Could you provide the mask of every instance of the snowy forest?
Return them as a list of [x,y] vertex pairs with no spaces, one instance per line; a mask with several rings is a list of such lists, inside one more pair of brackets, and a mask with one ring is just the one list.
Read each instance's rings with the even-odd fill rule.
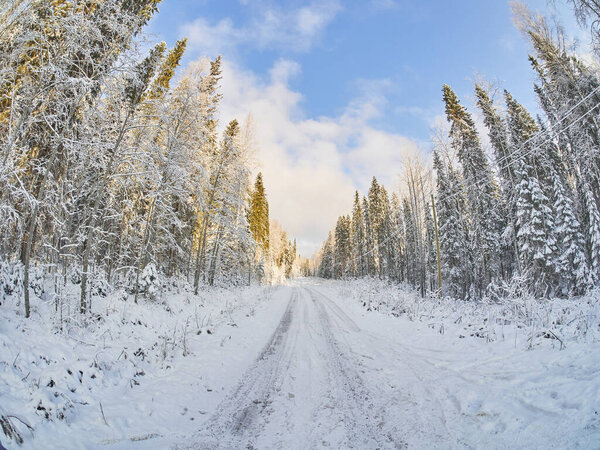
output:
[[[390,449],[599,448],[600,435],[600,0],[445,1],[431,0],[205,0],[0,0],[0,449]],[[522,64],[525,72],[504,70],[510,82],[487,79],[495,73],[469,73],[468,59],[499,70]]]
[[[538,80],[533,87],[545,116],[534,117],[505,89],[502,94],[477,82],[473,88],[491,148],[485,148],[472,115],[448,85],[443,85],[442,94],[448,127],[436,133],[431,168],[419,158],[408,161],[403,179],[406,195],[390,194],[373,178],[368,194],[362,197],[356,192],[351,214],[340,217],[321,250],[318,272],[324,278],[339,278],[374,276],[410,284],[423,294],[430,293],[464,299],[498,298],[510,293],[530,293],[537,297],[582,295],[600,282],[600,144],[598,130],[598,107],[600,103],[600,79],[597,69],[578,58],[570,49],[560,28],[553,29],[544,18],[517,6],[515,12],[518,25],[530,41],[533,51],[530,62]],[[578,11],[585,18],[589,10],[582,1]]]
[[0,11],[1,95],[0,127],[2,155],[0,174],[0,254],[4,290],[21,292],[26,316],[30,315],[30,290],[42,288],[45,279],[52,278],[57,311],[73,298],[73,292],[66,292],[67,281],[79,286],[79,310],[83,315],[89,310],[90,295],[105,292],[108,287],[124,286],[135,295],[155,296],[163,278],[183,277],[192,283],[197,294],[200,284],[240,284],[292,276],[292,265],[299,272],[296,249],[281,229],[271,239],[267,197],[260,173],[253,187],[250,181],[253,146],[251,117],[243,124],[232,118],[219,137],[220,59],[198,61],[177,77],[176,71],[186,48],[185,38],[169,49],[161,41],[143,55],[138,41],[143,27],[157,11],[158,0],[122,2],[78,2],[66,1],[4,2]]

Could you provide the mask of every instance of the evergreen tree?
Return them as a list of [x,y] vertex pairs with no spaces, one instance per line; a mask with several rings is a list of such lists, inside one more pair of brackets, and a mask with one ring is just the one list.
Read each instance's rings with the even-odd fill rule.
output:
[[507,107],[510,137],[513,148],[519,149],[519,157],[515,173],[518,184],[515,188],[518,250],[522,268],[525,272],[537,295],[548,295],[555,284],[557,249],[549,198],[546,194],[548,187],[541,188],[547,180],[542,169],[542,164],[536,164],[540,159],[541,152],[533,139],[539,129],[527,111],[506,92],[505,92]]
[[395,259],[394,255],[396,243],[395,238],[396,230],[394,229],[390,202],[388,194],[383,184],[379,190],[379,198],[378,202],[381,209],[380,213],[381,217],[380,222],[376,231],[378,246],[379,274],[385,277],[391,278],[395,270]]
[[354,276],[362,277],[367,274],[367,266],[364,254],[366,250],[365,229],[365,225],[358,191],[355,191],[354,201],[352,214],[351,227],[351,238],[352,256],[353,264],[352,268]]
[[419,231],[415,222],[413,212],[409,201],[407,198],[403,198],[402,205],[404,220],[404,231],[405,253],[407,262],[406,273],[406,281],[415,287],[418,283],[420,278],[420,272],[418,263],[419,259],[419,254],[418,235]]
[[501,242],[500,246],[501,252],[501,273],[503,279],[510,279],[514,271],[518,269],[517,259],[515,203],[515,192],[516,178],[514,172],[515,163],[510,146],[506,122],[501,116],[487,92],[477,83],[475,89],[477,100],[477,104],[483,114],[484,123],[488,130],[488,135],[494,152],[496,165],[500,180],[501,198],[498,203],[501,235]]
[[592,281],[597,285],[600,281],[600,214],[595,207],[595,201],[591,189],[587,186],[583,186],[584,196],[584,203],[587,213],[587,245],[590,263],[590,267],[592,275]]
[[435,291],[437,288],[437,257],[434,224],[431,207],[431,202],[426,202],[424,212],[425,227],[424,246],[426,274],[426,284],[431,292]]
[[363,195],[362,206],[362,214],[364,219],[365,229],[365,252],[363,252],[366,271],[366,275],[373,276],[377,274],[377,267],[374,253],[376,252],[376,239],[374,227],[371,218],[369,203],[367,199]]
[[554,211],[557,242],[559,249],[558,254],[557,269],[561,278],[563,294],[582,294],[590,286],[589,269],[585,253],[585,242],[580,230],[581,226],[576,217],[574,203],[569,192],[565,188],[563,181],[555,174],[554,181]]
[[450,166],[446,166],[436,152],[434,156],[434,167],[437,173],[437,209],[439,236],[441,252],[443,279],[445,284],[444,289],[450,296],[458,298],[466,298],[469,291],[471,271],[470,254],[468,244],[468,231],[466,221],[466,203],[459,174]]
[[251,195],[249,220],[250,226],[254,239],[265,252],[268,251],[269,245],[269,208],[266,196],[261,173],[258,173]]
[[334,277],[333,267],[334,265],[334,239],[331,233],[329,233],[328,238],[324,244],[322,250],[322,256],[321,261],[319,265],[318,272],[319,277],[329,279]]
[[475,89],[477,100],[477,104],[483,113],[484,123],[488,130],[488,135],[494,151],[496,162],[502,182],[501,185],[506,199],[506,203],[510,205],[510,196],[515,185],[514,168],[512,164],[513,160],[509,146],[509,140],[508,133],[505,122],[498,112],[487,92],[479,84],[475,84]]
[[488,284],[499,274],[500,263],[501,227],[502,223],[499,206],[499,193],[485,154],[481,146],[475,126],[470,114],[460,103],[457,97],[448,85],[443,86],[443,96],[447,118],[451,125],[450,132],[451,143],[457,154],[462,166],[468,210],[468,218],[471,230],[471,249],[476,256],[475,267],[475,279],[477,291],[480,295]]
[[381,198],[380,185],[374,176],[369,190],[368,195],[369,226],[371,235],[373,249],[372,253],[373,269],[372,275],[378,274],[381,275],[381,262],[379,259],[379,232],[383,217],[383,206],[381,202]]
[[[79,156],[73,153],[79,146],[79,136],[86,126],[86,110],[98,99],[102,85],[108,77],[117,60],[129,46],[133,38],[156,10],[157,0],[126,2],[109,1],[101,2],[72,2],[61,0],[51,2],[36,0],[11,19],[10,27],[0,35],[0,52],[3,56],[0,66],[3,75],[0,84],[0,129],[3,133],[2,160],[1,170],[18,176],[21,182],[12,189],[17,208],[25,221],[19,240],[21,244],[20,258],[24,266],[23,280],[25,313],[29,317],[29,271],[32,255],[38,248],[39,241],[53,235],[53,226],[63,226],[51,219],[40,225],[40,217],[61,218],[67,212],[55,210],[57,203],[53,199],[60,197],[61,188],[77,182],[71,178],[66,161]],[[9,118],[12,126],[6,129]]]
[[334,248],[333,277],[340,279],[346,277],[350,271],[348,265],[351,255],[350,217],[341,216],[338,219],[335,230],[334,241]]

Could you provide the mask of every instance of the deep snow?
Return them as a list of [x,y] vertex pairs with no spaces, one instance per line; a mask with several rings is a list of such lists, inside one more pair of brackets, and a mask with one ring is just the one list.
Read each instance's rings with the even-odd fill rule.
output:
[[[38,301],[31,321],[21,318],[16,303],[6,302],[0,307],[0,415],[13,416],[11,422],[24,438],[23,448],[371,448],[600,448],[600,357],[598,299],[525,304],[526,316],[541,318],[526,320],[520,306],[503,310],[497,305],[471,305],[458,302],[421,301],[408,292],[376,281],[330,282],[305,278],[287,286],[204,291],[199,297],[176,291],[164,294],[164,301],[135,303],[116,294],[95,303],[95,322],[58,333],[43,317],[51,317],[51,305]],[[0,434],[1,443],[11,449],[19,446]],[[31,434],[19,419],[33,426]]]

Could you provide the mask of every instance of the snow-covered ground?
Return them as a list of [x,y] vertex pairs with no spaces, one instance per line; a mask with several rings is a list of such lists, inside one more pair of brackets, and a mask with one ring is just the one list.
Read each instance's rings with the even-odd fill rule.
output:
[[[8,416],[25,441],[21,448],[49,449],[92,448],[165,448],[194,432],[210,413],[268,340],[287,303],[288,295],[281,287],[251,287],[232,290],[210,289],[196,296],[176,292],[166,293],[162,302],[142,300],[136,305],[131,298],[126,300],[117,293],[106,298],[94,300],[94,321],[81,329],[70,324],[68,332],[56,332],[45,318],[52,317],[52,305],[36,301],[31,319],[24,319],[17,305],[7,301],[0,308],[0,415]],[[0,430],[0,442],[9,449],[17,447],[15,441],[8,441]],[[34,427],[32,433],[20,420]]]
[[[570,304],[526,305],[526,313],[501,313],[508,318],[500,321],[500,312],[489,304],[474,308],[449,301],[444,307],[431,300],[419,303],[409,293],[374,282],[326,282],[305,278],[289,286],[206,291],[198,298],[183,293],[167,295],[164,302],[136,304],[111,295],[96,307],[98,322],[66,333],[56,333],[40,319],[47,312],[37,304],[37,314],[29,321],[15,315],[12,304],[0,306],[0,415],[8,416],[25,440],[21,448],[177,448],[182,449],[227,448],[600,448],[600,357],[598,301],[590,297],[577,313],[568,309]],[[543,310],[548,314],[524,325],[523,315],[538,316]],[[18,445],[0,435],[0,441],[11,450]],[[560,321],[551,328],[556,308],[563,311]],[[33,437],[19,418],[34,427]]]

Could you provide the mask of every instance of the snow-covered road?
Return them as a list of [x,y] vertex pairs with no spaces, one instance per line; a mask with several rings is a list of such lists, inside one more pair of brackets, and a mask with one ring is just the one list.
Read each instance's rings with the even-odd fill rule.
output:
[[[405,446],[402,436],[385,423],[385,410],[388,405],[383,397],[372,393],[365,383],[361,364],[347,336],[354,334],[360,337],[362,329],[330,298],[313,287],[295,287],[289,289],[290,299],[282,318],[267,345],[241,379],[239,383],[219,406],[202,431],[195,438],[191,448],[318,448],[322,447],[393,448]],[[379,344],[373,341],[373,348]]]
[[[588,400],[598,403],[597,382],[592,381],[598,367],[590,367],[587,374],[560,369],[561,359],[549,361],[542,355],[522,351],[512,352],[488,345],[460,341],[459,347],[426,327],[376,314],[365,314],[364,310],[342,299],[326,286],[301,282],[286,288],[287,306],[268,343],[203,425],[181,448],[251,448],[262,449],[365,448],[565,448],[570,447],[599,448],[600,423],[597,419],[587,434],[578,433],[572,426],[582,419],[575,413],[579,408],[577,397],[587,390]],[[569,400],[569,384],[580,384]]]

